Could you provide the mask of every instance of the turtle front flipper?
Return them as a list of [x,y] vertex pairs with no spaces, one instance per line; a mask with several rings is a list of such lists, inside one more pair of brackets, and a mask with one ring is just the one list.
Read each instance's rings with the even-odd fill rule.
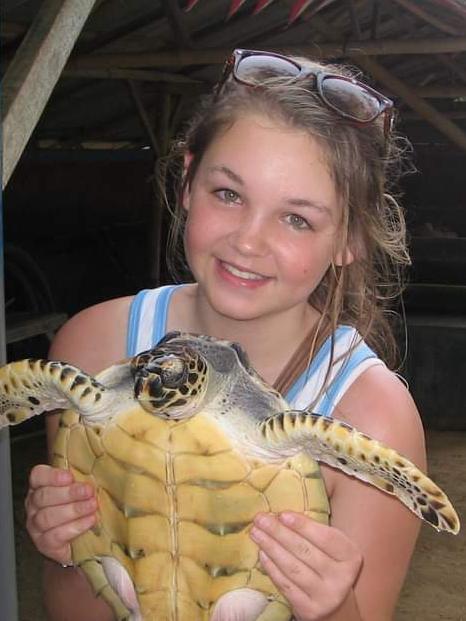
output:
[[106,387],[99,383],[93,378],[77,368],[65,363],[38,359],[26,359],[21,361],[10,363],[0,369],[0,428],[5,426],[18,424],[31,417],[53,409],[72,408],[82,415],[92,417],[102,410],[108,400]]
[[457,534],[460,528],[459,518],[447,496],[439,487],[411,462],[394,450],[341,421],[315,414],[299,411],[288,411],[272,417],[261,423],[260,430],[269,448],[284,456],[300,452],[307,452],[314,458],[377,487],[383,491],[395,496],[419,517],[429,523],[437,530],[443,530]]

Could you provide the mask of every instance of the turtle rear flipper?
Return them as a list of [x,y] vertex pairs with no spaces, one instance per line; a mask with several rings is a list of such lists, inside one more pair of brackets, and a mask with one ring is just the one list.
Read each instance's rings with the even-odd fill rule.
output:
[[315,414],[298,411],[289,411],[265,420],[259,427],[269,446],[285,455],[297,452],[308,452],[314,458],[377,487],[383,491],[395,496],[420,518],[428,522],[437,530],[443,530],[457,534],[460,528],[459,518],[447,496],[439,487],[411,462],[394,450],[341,421]]
[[14,425],[41,413],[57,409],[72,408],[82,415],[91,417],[102,410],[108,400],[108,392],[106,387],[99,383],[91,376],[71,365],[56,361],[49,361],[41,359],[26,359],[21,361],[11,363],[0,368],[0,428],[9,425]]

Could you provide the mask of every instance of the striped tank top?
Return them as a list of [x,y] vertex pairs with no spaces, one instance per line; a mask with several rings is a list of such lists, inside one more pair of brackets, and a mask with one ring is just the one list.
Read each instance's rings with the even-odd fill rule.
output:
[[[361,373],[371,366],[384,363],[366,343],[352,326],[342,325],[336,329],[333,356],[334,360],[325,390],[313,408],[313,412],[330,417],[335,407],[345,392]],[[127,336],[127,355],[131,356],[151,348],[165,335],[168,310],[171,297],[176,288],[184,285],[166,285],[156,289],[140,291],[134,298],[129,313]],[[304,409],[312,403],[321,390],[327,373],[331,352],[331,338],[328,337],[311,361],[308,367],[297,379],[284,396],[291,408]]]

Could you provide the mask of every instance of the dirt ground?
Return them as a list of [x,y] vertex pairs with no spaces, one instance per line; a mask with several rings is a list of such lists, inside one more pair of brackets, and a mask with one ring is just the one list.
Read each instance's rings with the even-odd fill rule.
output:
[[[394,621],[466,621],[466,523],[461,534],[456,537],[445,534],[439,534],[427,526],[423,527],[407,580],[403,590]],[[12,461],[14,474],[15,534],[17,557],[17,574],[19,597],[19,621],[47,621],[41,604],[40,587],[41,558],[32,546],[24,529],[24,518],[23,499],[26,487],[27,475],[32,465],[44,460],[43,437],[35,436],[12,443]],[[452,432],[431,432],[427,436],[430,474],[448,493],[462,520],[466,520],[466,433]]]

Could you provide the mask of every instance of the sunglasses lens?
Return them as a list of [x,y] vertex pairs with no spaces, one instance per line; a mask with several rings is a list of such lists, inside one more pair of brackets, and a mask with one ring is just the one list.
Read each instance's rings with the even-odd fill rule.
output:
[[240,59],[235,72],[237,79],[245,82],[251,84],[261,83],[265,79],[277,76],[295,78],[299,75],[300,69],[290,61],[286,59],[267,55],[256,54],[244,57]]
[[346,116],[360,122],[369,122],[376,118],[381,111],[381,104],[374,94],[367,90],[362,86],[346,80],[330,76],[324,78],[322,84],[322,95],[327,104]]

